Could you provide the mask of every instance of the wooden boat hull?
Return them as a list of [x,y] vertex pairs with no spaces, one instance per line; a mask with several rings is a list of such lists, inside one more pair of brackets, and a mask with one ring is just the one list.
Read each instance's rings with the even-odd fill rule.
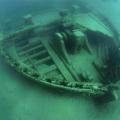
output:
[[[50,42],[51,36],[49,35],[53,34],[54,30],[56,27],[56,21],[53,25],[53,23],[42,26],[38,24],[39,25],[32,25],[27,27],[12,34],[0,41],[0,50],[1,54],[5,59],[9,65],[13,67],[18,72],[27,78],[31,80],[33,80],[43,85],[54,88],[58,90],[68,91],[72,92],[79,93],[86,96],[91,96],[95,98],[100,97],[107,95],[111,95],[112,97],[112,92],[109,87],[111,87],[116,89],[116,86],[112,85],[107,85],[99,82],[95,82],[83,81],[78,77],[80,77],[76,71],[77,69],[79,73],[79,68],[76,67],[82,63],[78,62],[80,64],[76,65],[76,61],[73,61],[73,63],[67,63],[66,60],[61,57],[59,51],[57,55],[57,50],[58,49],[54,48],[54,44],[51,44],[51,40]],[[85,33],[89,36],[92,33],[90,32],[99,34],[103,32],[96,30],[96,28],[91,29],[92,26],[87,23],[82,23],[82,21],[80,21],[80,23],[89,30]],[[101,71],[98,66],[94,62],[93,67],[95,74],[99,74],[103,80],[104,76],[102,72],[101,74]],[[110,31],[100,29],[104,31],[107,37],[102,37],[105,38],[111,38],[113,37]],[[82,51],[80,54],[81,55],[77,54],[73,55],[69,54],[67,55],[73,59],[71,60],[77,59],[76,55],[80,56],[81,56]],[[86,54],[86,56],[92,56],[93,52],[92,54],[87,51],[88,52],[84,51],[82,52]],[[94,54],[102,48],[93,48],[96,50]],[[92,64],[93,61],[89,61],[88,63]],[[92,17],[87,20],[92,20],[93,16]],[[61,50],[64,52],[64,49]],[[84,17],[83,15],[83,19],[85,19]],[[94,23],[97,24],[97,22]],[[104,49],[106,49],[105,46]]]

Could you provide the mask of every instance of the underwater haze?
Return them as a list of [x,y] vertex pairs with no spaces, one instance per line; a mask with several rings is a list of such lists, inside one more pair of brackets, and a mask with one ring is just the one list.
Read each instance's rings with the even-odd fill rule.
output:
[[[50,90],[44,87],[33,81],[30,81],[21,76],[21,74],[17,73],[15,70],[5,63],[5,61],[0,56],[0,120],[120,120],[120,90],[117,91],[119,98],[115,101],[103,104],[99,103],[95,103],[92,99],[85,98],[77,94],[66,93],[59,91]],[[23,16],[27,14],[31,14],[34,16],[39,15],[45,13],[49,13],[50,10],[57,11],[61,9],[68,8],[72,5],[77,4],[81,5],[81,12],[86,13],[92,12],[98,14],[103,14],[107,17],[114,27],[118,38],[120,34],[120,0],[0,0],[0,37],[10,33],[16,30],[19,25],[21,25]]]

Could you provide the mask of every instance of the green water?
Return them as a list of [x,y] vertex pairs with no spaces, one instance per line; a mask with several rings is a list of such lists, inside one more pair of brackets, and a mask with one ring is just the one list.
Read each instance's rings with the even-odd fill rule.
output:
[[[69,93],[69,94],[62,91],[60,92],[53,90],[45,88],[37,83],[33,82],[35,81],[30,81],[24,78],[10,67],[0,58],[0,120],[120,120],[120,90],[116,92],[118,92],[119,99],[110,103],[102,104],[95,104],[94,100],[88,99],[87,99],[79,95]],[[11,15],[15,16],[18,14],[17,13],[13,15],[13,11],[18,10],[19,15],[18,19],[23,15],[32,11],[34,10],[30,6],[30,5],[20,5],[21,2],[18,0],[16,0],[15,4],[19,4],[19,8],[13,9],[15,6],[13,3],[4,5],[7,3],[7,0],[0,0],[1,4],[4,3],[3,8],[1,8],[0,14],[1,16],[0,21],[1,19],[4,24],[4,18],[8,19]],[[101,9],[97,7],[100,5],[96,3],[96,9],[103,10],[103,6],[104,4],[109,7],[104,9],[104,13],[111,19],[119,31],[120,29],[118,25],[120,16],[120,14],[118,8],[113,12],[114,8],[110,9],[110,7],[108,4],[108,0],[106,0],[106,2],[102,4]],[[110,0],[112,5],[110,5],[115,7],[115,5],[112,0]],[[90,5],[95,7],[93,3],[88,0],[90,4]],[[16,19],[13,16],[12,20],[15,21]],[[9,12],[7,11],[8,7],[11,11]],[[39,5],[38,4],[37,7],[37,11],[39,7]],[[29,7],[29,9],[25,9],[27,6]],[[52,3],[56,2],[52,0]],[[51,6],[48,5],[46,8]],[[108,14],[110,11],[111,15]],[[0,24],[1,27],[3,25],[1,24]],[[56,6],[54,3],[54,7]],[[22,6],[24,9],[21,8]],[[51,4],[50,0],[49,1]],[[35,10],[35,5],[34,8]]]

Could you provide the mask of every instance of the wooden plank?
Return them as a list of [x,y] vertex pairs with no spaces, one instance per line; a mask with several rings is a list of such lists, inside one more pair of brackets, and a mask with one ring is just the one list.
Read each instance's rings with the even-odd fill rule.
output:
[[33,51],[39,48],[40,48],[44,47],[41,45],[37,45],[39,46],[35,46],[27,50],[20,52],[19,55],[23,55]]
[[40,44],[40,42],[33,42],[35,43],[30,44],[32,43],[25,44],[27,45],[20,46],[16,46],[18,50],[19,51],[23,51],[31,48]]
[[52,59],[56,65],[58,69],[66,80],[74,82],[72,81],[76,81],[75,80],[71,74],[67,69],[64,64],[59,58],[50,46],[47,42],[49,41],[45,42],[47,41],[43,41],[41,40],[42,43],[47,50]]
[[34,58],[38,56],[40,56],[47,53],[47,50],[43,50],[38,52],[34,54],[32,54],[31,53],[30,58]]
[[44,63],[45,65],[45,62],[49,61],[51,58],[50,56],[43,58],[39,60],[34,64],[37,65]]
[[[29,58],[31,59],[35,59],[33,58],[41,56],[47,53],[47,50],[43,50],[36,53],[32,54],[29,54]],[[23,62],[27,61],[27,58],[25,56],[22,60]]]
[[51,72],[57,69],[56,65],[52,65],[48,67],[48,68],[44,70],[44,74]]
[[26,44],[28,45],[20,46],[18,47],[17,45],[18,51],[21,51],[29,48],[30,46],[31,48],[30,44]]

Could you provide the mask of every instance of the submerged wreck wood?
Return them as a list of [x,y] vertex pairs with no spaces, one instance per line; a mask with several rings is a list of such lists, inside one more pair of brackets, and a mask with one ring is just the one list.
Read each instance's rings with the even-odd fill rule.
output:
[[[21,30],[17,31],[11,35],[0,41],[0,50],[1,54],[11,66],[24,76],[30,80],[34,80],[41,84],[51,88],[55,88],[56,90],[60,90],[72,92],[79,93],[86,96],[91,96],[94,98],[98,97],[107,96],[108,94],[112,96],[115,86],[110,89],[109,84],[105,84],[101,80],[105,81],[105,74],[102,68],[104,62],[106,58],[108,58],[109,49],[107,47],[108,41],[111,45],[111,40],[113,40],[112,36],[105,35],[110,32],[101,25],[105,23],[99,24],[101,22],[97,22],[93,19],[97,16],[92,17],[89,15],[80,15],[70,15],[66,17],[73,17],[79,22],[71,21],[69,25],[67,20],[61,22],[62,17],[59,21],[53,21],[50,26],[50,22],[43,26],[41,24],[33,25],[26,27]],[[101,26],[96,29],[90,27],[94,27],[88,25],[89,20],[95,23],[96,26]],[[62,39],[56,39],[56,33],[59,34]],[[98,65],[93,61],[103,61]],[[86,73],[87,75],[81,77],[82,73]],[[98,49],[100,49],[100,56],[98,56]],[[81,29],[82,25],[86,30]],[[77,34],[78,33],[83,35],[82,36]],[[65,23],[68,26],[64,26]],[[102,41],[98,41],[101,39],[102,37]],[[103,53],[104,50],[107,53]],[[117,56],[116,59],[120,59]],[[73,14],[72,12],[68,14]],[[103,32],[106,31],[106,34]],[[71,20],[74,18],[70,18]],[[80,21],[80,19],[84,19]],[[75,30],[77,33],[75,34]],[[100,38],[96,37],[100,36]],[[114,44],[112,44],[115,48]],[[107,39],[110,38],[110,40]]]

